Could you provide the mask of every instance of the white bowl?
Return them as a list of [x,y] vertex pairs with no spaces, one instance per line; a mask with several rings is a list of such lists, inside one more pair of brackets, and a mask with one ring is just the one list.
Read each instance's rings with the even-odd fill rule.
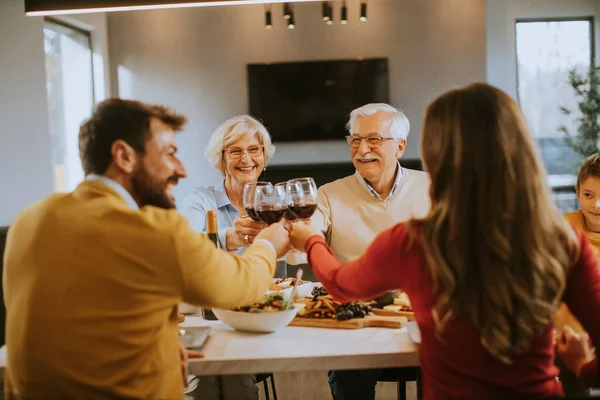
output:
[[299,285],[298,284],[297,290],[296,299],[301,299],[305,297],[310,296],[313,287],[312,282],[307,281],[306,283]]
[[[298,285],[297,290],[296,299],[300,299],[310,295],[313,287],[313,283],[309,281],[304,281],[305,283]],[[281,291],[267,291],[267,293],[281,292],[286,300],[290,298],[293,287],[290,280],[286,282],[280,283],[278,285],[285,289]],[[278,279],[273,279],[274,284]]]
[[180,302],[178,307],[178,311],[180,314],[189,315],[196,314],[201,312],[200,308],[187,303],[181,302]]
[[278,290],[276,291],[272,290],[268,290],[267,289],[266,294],[278,293],[281,293],[284,299],[285,300],[286,300],[290,299],[292,291],[292,289],[293,288],[289,287],[282,290]]
[[267,333],[274,332],[287,326],[294,318],[299,310],[296,305],[292,310],[258,313],[254,313],[239,311],[235,311],[213,308],[213,311],[219,320],[233,328],[240,331]]

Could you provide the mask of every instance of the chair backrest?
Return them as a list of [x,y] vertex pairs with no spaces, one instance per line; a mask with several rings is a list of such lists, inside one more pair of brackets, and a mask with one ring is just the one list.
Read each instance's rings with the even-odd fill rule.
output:
[[5,247],[7,232],[8,234],[8,227],[0,227],[0,346],[3,346],[5,343],[5,334],[6,318],[5,305],[4,301],[2,279],[1,280],[3,269],[3,259]]

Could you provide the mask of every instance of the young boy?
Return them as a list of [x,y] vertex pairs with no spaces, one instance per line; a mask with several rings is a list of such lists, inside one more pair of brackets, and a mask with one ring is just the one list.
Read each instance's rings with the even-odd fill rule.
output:
[[[579,172],[575,188],[578,200],[581,208],[573,212],[564,215],[567,221],[584,232],[588,239],[597,258],[600,258],[600,154],[594,154],[585,160]],[[555,322],[556,328],[561,328],[566,325],[570,326],[577,334],[584,334],[583,328],[563,303],[556,316]]]
[[586,235],[595,252],[597,259],[600,255],[600,154],[594,154],[585,160],[580,171],[577,179],[576,188],[577,198],[580,204],[581,208],[571,213],[566,213],[565,218],[574,226],[582,230]]
[[[575,188],[580,209],[564,215],[565,219],[573,226],[582,230],[587,237],[594,251],[596,258],[600,258],[600,154],[594,154],[585,160],[579,172]],[[554,322],[557,333],[557,351],[559,356],[556,361],[561,368],[561,378],[566,394],[575,395],[581,395],[586,392],[581,382],[562,367],[562,363],[571,369],[579,369],[576,367],[594,356],[587,342],[589,337],[576,318],[572,315],[567,306],[563,303],[560,307],[555,316]]]

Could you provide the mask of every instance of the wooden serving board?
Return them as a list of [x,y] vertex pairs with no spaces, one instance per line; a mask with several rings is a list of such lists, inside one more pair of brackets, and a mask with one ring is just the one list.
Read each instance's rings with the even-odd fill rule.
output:
[[379,308],[372,308],[371,312],[376,315],[380,316],[395,317],[405,317],[408,321],[412,321],[415,320],[414,313],[415,312],[409,311],[395,311],[387,310]]
[[290,324],[290,326],[298,326],[324,328],[339,329],[357,329],[369,327],[379,327],[397,329],[403,328],[407,321],[405,317],[394,317],[373,315],[369,314],[364,318],[357,318],[343,321],[339,321],[335,319],[325,318],[314,318],[296,317]]

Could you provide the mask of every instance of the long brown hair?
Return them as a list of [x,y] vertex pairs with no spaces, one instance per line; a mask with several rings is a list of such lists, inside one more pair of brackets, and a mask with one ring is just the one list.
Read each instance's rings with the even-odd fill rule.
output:
[[553,204],[544,171],[518,105],[505,93],[487,84],[473,84],[444,94],[431,103],[427,110],[421,139],[423,162],[431,177],[431,210],[427,217],[411,224],[421,226],[422,237],[436,292],[433,314],[438,324],[438,334],[442,334],[444,325],[454,317],[458,317],[480,330],[482,344],[492,355],[509,364],[514,356],[529,349],[533,338],[549,324],[558,306],[565,287],[567,270],[578,247],[574,234]]

